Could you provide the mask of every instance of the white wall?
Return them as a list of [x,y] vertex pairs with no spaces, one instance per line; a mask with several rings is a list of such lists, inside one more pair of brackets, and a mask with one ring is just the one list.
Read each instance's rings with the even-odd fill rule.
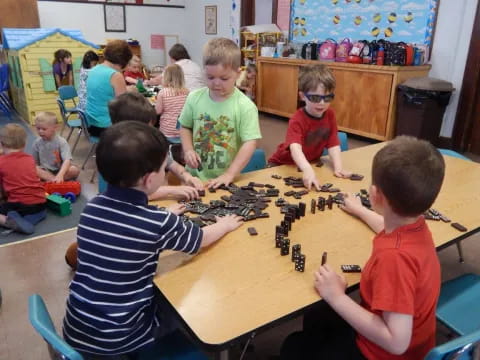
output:
[[[209,38],[217,36],[230,37],[230,11],[231,1],[223,0],[191,0],[186,2],[186,8],[174,8],[131,6],[126,6],[126,33],[104,32],[104,25],[103,4],[68,3],[44,1],[38,2],[40,26],[45,28],[56,27],[67,29],[81,29],[86,40],[99,44],[105,43],[107,39],[118,38],[122,39],[133,38],[138,39],[142,47],[143,62],[148,66],[164,63],[164,52],[160,50],[154,50],[150,48],[150,34],[166,34],[179,35],[179,41],[186,46],[193,60],[200,63],[202,46]],[[217,35],[205,35],[204,20],[204,5],[217,5]]]
[[446,110],[441,130],[441,136],[448,137],[452,136],[453,128],[459,100],[459,97],[462,85],[464,72],[478,0],[464,0],[460,1],[448,0],[442,0],[440,4],[431,59],[432,68],[430,72],[429,76],[446,80],[452,82],[456,90],[453,94],[449,105]]
[[272,0],[256,0],[255,3],[255,24],[261,25],[264,24],[271,24],[272,22]]

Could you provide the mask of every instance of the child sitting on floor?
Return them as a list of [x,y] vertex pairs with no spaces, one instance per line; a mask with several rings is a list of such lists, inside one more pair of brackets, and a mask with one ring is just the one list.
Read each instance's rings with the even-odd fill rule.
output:
[[35,118],[35,126],[39,136],[32,145],[32,154],[35,160],[37,167],[37,174],[40,179],[44,181],[55,182],[59,183],[64,181],[76,179],[80,172],[78,168],[71,163],[72,156],[69,145],[65,139],[57,134],[58,121],[56,115],[51,112],[41,112]]
[[180,136],[180,132],[177,126],[178,118],[182,110],[189,91],[185,87],[184,75],[182,69],[179,65],[173,64],[166,67],[163,73],[163,88],[158,94],[155,108],[158,115],[160,115],[160,123],[159,130],[168,138],[175,138]]
[[36,171],[35,162],[32,156],[24,152],[27,136],[25,129],[17,124],[8,124],[0,129],[0,142],[3,152],[0,156],[0,225],[21,233],[30,234],[34,232],[34,225],[23,216],[35,215],[45,211],[46,205],[45,191],[37,175]]
[[329,149],[328,153],[332,161],[335,177],[350,177],[351,173],[343,169],[340,154],[340,144],[337,132],[337,125],[334,111],[330,107],[330,102],[334,100],[335,79],[330,69],[324,65],[309,65],[301,67],[299,78],[299,96],[306,104],[304,108],[299,108],[289,121],[285,142],[279,145],[276,151],[268,161],[270,166],[274,166],[286,164],[295,164],[303,173],[303,183],[309,189],[313,186],[320,191],[320,185],[310,162],[319,160],[325,148]]
[[[78,269],[71,283],[63,326],[64,339],[73,347],[87,357],[129,354],[134,358],[136,352],[149,346],[155,342],[154,334],[167,325],[157,317],[167,310],[160,307],[154,297],[153,279],[161,251],[169,249],[194,254],[201,248],[210,245],[240,226],[241,218],[233,215],[218,218],[215,224],[201,228],[189,221],[183,221],[173,212],[148,205],[148,196],[158,189],[164,179],[168,144],[165,138],[158,130],[138,121],[124,121],[104,130],[96,151],[96,158],[98,170],[109,184],[106,192],[93,198],[84,209],[78,227]],[[176,214],[184,211],[185,205],[174,204]]]

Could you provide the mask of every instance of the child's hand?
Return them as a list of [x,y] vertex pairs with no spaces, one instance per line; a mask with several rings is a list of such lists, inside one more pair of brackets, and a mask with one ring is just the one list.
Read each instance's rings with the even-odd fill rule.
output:
[[178,198],[185,199],[189,201],[198,198],[199,196],[197,189],[193,187],[180,185],[181,186],[175,186],[172,190],[171,194],[176,197]]
[[363,205],[362,205],[360,197],[350,193],[351,194],[344,194],[344,203],[340,204],[340,208],[350,214],[355,215],[353,216],[358,216],[359,214],[363,209]]
[[184,158],[186,163],[189,167],[193,169],[197,169],[199,166],[201,162],[200,156],[193,150],[189,150],[184,154]]
[[230,232],[236,229],[241,226],[243,222],[243,218],[240,216],[231,214],[223,217],[219,217],[217,216],[215,217],[216,221],[216,223],[224,227],[227,232]]
[[305,187],[306,187],[309,191],[313,185],[316,190],[320,190],[320,186],[313,169],[307,169],[307,170],[303,172],[303,182]]
[[314,285],[317,291],[322,298],[329,303],[336,298],[344,294],[346,289],[347,283],[344,277],[338,274],[334,271],[331,268],[327,263],[319,268],[314,274],[315,279],[314,281]]
[[235,177],[227,173],[225,173],[220,176],[214,179],[212,179],[207,182],[207,187],[216,189],[223,184],[227,186],[233,182],[234,178]]
[[62,175],[58,174],[53,178],[53,180],[52,181],[56,183],[62,183],[64,181],[64,177]]
[[188,185],[193,187],[198,190],[202,190],[204,189],[204,185],[202,181],[200,179],[189,174],[184,176],[185,182]]
[[353,173],[345,170],[335,170],[334,173],[335,176],[341,178],[350,178],[350,177],[352,174]]
[[177,203],[178,204],[173,204],[167,207],[166,209],[176,215],[180,215],[184,213],[186,209],[186,208],[185,204],[181,204]]

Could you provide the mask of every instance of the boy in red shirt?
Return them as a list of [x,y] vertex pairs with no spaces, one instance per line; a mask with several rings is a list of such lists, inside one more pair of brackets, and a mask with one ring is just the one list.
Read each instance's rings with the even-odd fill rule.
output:
[[298,109],[294,115],[290,118],[285,142],[279,145],[276,151],[269,159],[269,166],[289,164],[295,164],[303,173],[303,183],[309,189],[313,186],[320,191],[320,185],[310,162],[319,160],[325,148],[329,149],[328,153],[332,161],[335,176],[347,178],[351,176],[351,173],[343,169],[340,154],[340,144],[334,111],[330,107],[330,102],[334,99],[335,79],[332,72],[324,65],[310,65],[301,67],[299,78],[299,96],[306,104],[304,108]]
[[436,321],[435,312],[441,284],[440,267],[433,239],[422,214],[432,205],[440,190],[444,177],[445,165],[442,155],[428,142],[405,136],[401,136],[390,142],[375,155],[372,167],[372,183],[369,193],[373,211],[363,207],[358,197],[347,196],[342,209],[368,224],[377,235],[373,240],[372,253],[363,270],[360,282],[361,304],[357,303],[345,294],[346,280],[325,263],[315,274],[315,288],[328,305],[325,317],[317,318],[316,322],[327,322],[332,309],[339,315],[336,324],[336,333],[326,329],[327,335],[316,332],[316,325],[312,325],[302,333],[294,334],[284,345],[284,358],[290,358],[297,348],[303,346],[300,355],[295,354],[295,358],[373,359],[377,360],[392,359],[422,359],[435,345]]
[[134,55],[130,61],[126,69],[123,74],[127,85],[136,85],[138,80],[138,79],[145,80],[145,76],[142,71],[142,66],[140,58],[138,56]]
[[6,124],[0,131],[0,143],[4,154],[0,156],[0,196],[5,202],[0,203],[0,225],[22,233],[31,234],[34,230],[34,225],[22,217],[32,215],[43,211],[46,206],[45,191],[37,175],[35,162],[32,156],[23,152],[26,142],[27,135],[24,128],[17,124]]

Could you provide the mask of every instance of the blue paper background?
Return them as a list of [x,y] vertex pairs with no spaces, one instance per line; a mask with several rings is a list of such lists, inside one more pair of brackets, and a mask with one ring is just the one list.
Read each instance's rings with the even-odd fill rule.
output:
[[431,45],[432,36],[437,12],[438,0],[400,0],[396,1],[388,0],[293,0],[292,5],[290,28],[290,39],[295,42],[320,41],[330,38],[340,41],[346,37],[356,40],[372,40],[384,38],[394,42],[402,41],[410,43]]

